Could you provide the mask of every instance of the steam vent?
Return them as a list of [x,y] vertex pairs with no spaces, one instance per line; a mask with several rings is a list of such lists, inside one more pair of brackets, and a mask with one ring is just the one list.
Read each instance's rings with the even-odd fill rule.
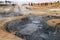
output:
[[0,40],[60,40],[60,2],[59,1],[55,2],[51,2],[37,3],[21,4],[18,4],[12,1],[0,1]]

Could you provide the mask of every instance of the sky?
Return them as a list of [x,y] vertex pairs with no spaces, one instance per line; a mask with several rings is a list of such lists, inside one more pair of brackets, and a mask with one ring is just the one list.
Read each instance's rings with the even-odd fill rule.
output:
[[[58,1],[58,0],[8,0],[8,1],[13,1],[19,4],[24,4],[24,3],[42,3],[42,2],[54,2],[54,1]],[[2,1],[5,1],[5,0],[2,0]],[[0,0],[1,1],[1,0]],[[60,0],[59,1],[60,1]]]

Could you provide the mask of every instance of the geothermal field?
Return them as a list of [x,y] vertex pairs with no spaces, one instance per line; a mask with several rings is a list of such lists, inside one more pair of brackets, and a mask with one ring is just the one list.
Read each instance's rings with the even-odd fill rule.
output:
[[60,2],[59,1],[51,3],[37,3],[39,4],[32,3],[19,5],[17,4],[13,4],[9,1],[4,1],[8,3],[4,4],[4,2],[0,2],[0,40],[60,40]]

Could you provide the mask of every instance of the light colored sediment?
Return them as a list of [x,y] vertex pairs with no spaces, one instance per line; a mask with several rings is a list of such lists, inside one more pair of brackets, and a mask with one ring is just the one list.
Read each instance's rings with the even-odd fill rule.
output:
[[2,30],[0,30],[0,40],[24,40],[12,34]]

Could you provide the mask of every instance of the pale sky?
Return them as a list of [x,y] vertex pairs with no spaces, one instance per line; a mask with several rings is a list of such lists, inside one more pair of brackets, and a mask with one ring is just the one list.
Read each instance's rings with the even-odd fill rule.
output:
[[[58,1],[58,0],[9,0],[9,1],[15,1],[15,2],[20,3],[20,4],[29,3],[30,2],[31,3],[32,2],[32,3],[39,3],[40,2],[41,3],[41,2],[54,2],[54,1]],[[2,1],[5,1],[5,0],[2,0]],[[60,1],[60,0],[59,1]]]

